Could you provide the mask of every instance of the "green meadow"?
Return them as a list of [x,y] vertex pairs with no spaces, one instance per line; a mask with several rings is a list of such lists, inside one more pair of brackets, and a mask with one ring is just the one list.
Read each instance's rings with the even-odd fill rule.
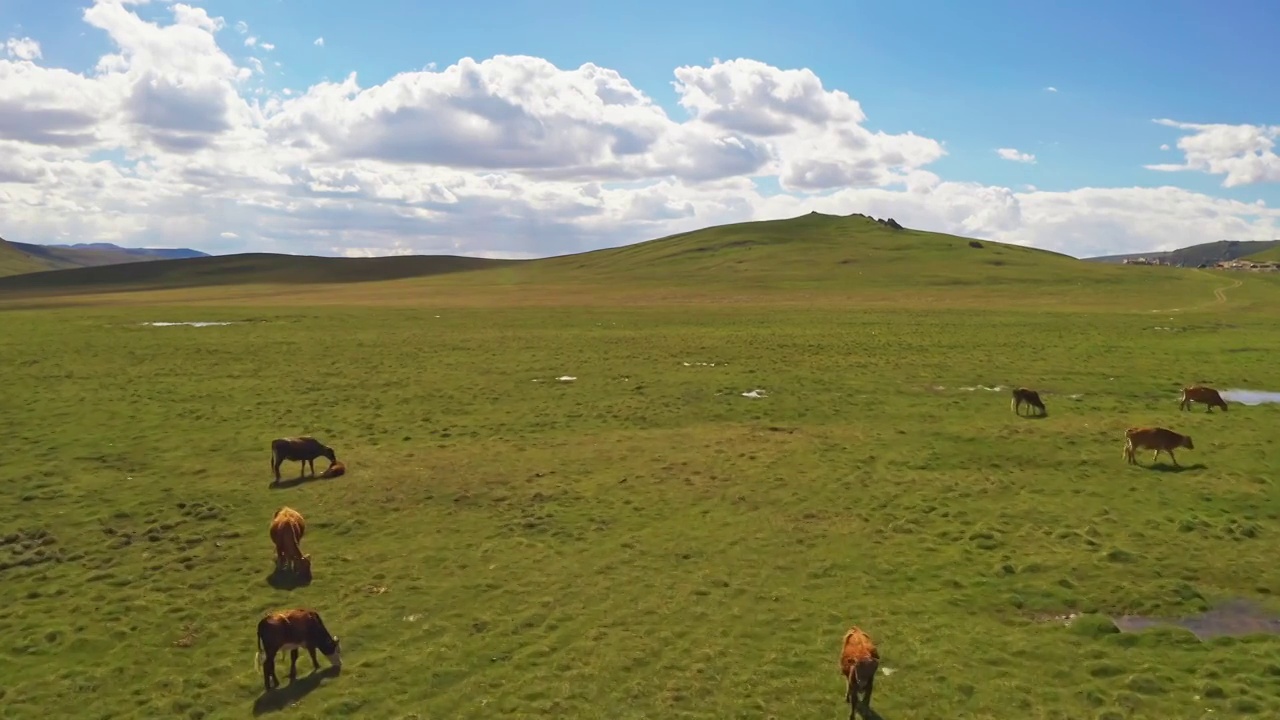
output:
[[[856,623],[879,643],[882,659],[870,717],[976,719],[1277,717],[1280,713],[1280,637],[1259,634],[1202,641],[1179,627],[1120,634],[1108,618],[1122,613],[1182,617],[1240,597],[1280,612],[1280,498],[1274,488],[1280,404],[1179,411],[1181,385],[1280,390],[1280,280],[1262,274],[1096,264],[1031,249],[884,227],[869,220],[811,214],[791,220],[720,227],[614,250],[528,262],[468,264],[380,281],[373,271],[284,273],[278,259],[162,261],[0,278],[0,364],[6,375],[0,424],[0,717],[7,718],[803,718],[848,717],[837,663],[842,633]],[[282,688],[264,694],[254,627],[265,611],[312,606],[342,641],[344,668],[314,673],[305,651],[291,685],[286,654],[276,659]],[[273,586],[269,520],[283,504],[304,514],[315,580],[304,587]],[[296,482],[298,463],[285,463],[283,486],[271,488],[270,439],[306,432],[333,446],[348,475]],[[1196,448],[1133,467],[1122,459],[1123,430],[1157,424],[1193,436]],[[1010,386],[1039,388],[1049,410],[1043,419],[1014,415]],[[152,322],[232,322],[209,327],[143,325]]]

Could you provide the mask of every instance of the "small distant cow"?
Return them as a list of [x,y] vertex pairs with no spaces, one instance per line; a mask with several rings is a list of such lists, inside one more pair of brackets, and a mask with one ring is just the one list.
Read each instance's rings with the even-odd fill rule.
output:
[[276,511],[270,525],[269,532],[276,549],[276,565],[277,571],[287,568],[305,582],[310,582],[312,578],[310,555],[303,555],[300,549],[300,542],[305,532],[306,524],[302,515],[295,510],[286,506]]
[[345,473],[345,464],[340,461],[335,461],[322,472],[322,477],[327,478],[339,477]]
[[1211,412],[1214,407],[1220,407],[1224,412],[1228,411],[1228,407],[1218,391],[1212,388],[1203,386],[1182,387],[1180,405],[1180,410],[1189,410],[1192,402],[1198,402],[1206,405],[1206,412]]
[[255,666],[260,662],[259,658],[265,655],[263,666],[264,688],[268,691],[280,684],[275,672],[275,657],[277,653],[286,650],[290,651],[291,666],[289,676],[291,681],[296,679],[296,666],[299,648],[304,648],[309,652],[313,665],[313,672],[319,669],[315,650],[322,652],[334,667],[340,669],[342,664],[338,637],[327,630],[318,612],[308,608],[298,608],[266,614],[257,625],[257,643],[258,651],[255,655]]
[[279,438],[271,442],[272,466],[276,484],[281,480],[280,467],[284,461],[300,461],[300,470],[299,479],[303,474],[309,462],[312,476],[315,477],[314,459],[318,457],[324,457],[328,459],[331,465],[336,461],[336,454],[332,449],[310,436],[299,436],[301,437]]
[[879,653],[874,643],[868,635],[857,626],[853,626],[844,634],[840,663],[841,674],[846,678],[846,700],[850,705],[850,720],[855,719],[858,702],[858,691],[865,691],[862,703],[864,707],[869,708],[873,689],[874,678],[879,666]]
[[1135,455],[1135,449],[1154,449],[1152,463],[1156,461],[1161,451],[1167,452],[1176,467],[1178,464],[1173,450],[1181,447],[1192,451],[1194,447],[1191,437],[1161,427],[1149,428],[1133,428],[1125,430],[1125,439],[1124,456],[1129,464],[1138,464]]
[[1027,404],[1030,408],[1034,408],[1038,410],[1040,415],[1046,415],[1047,412],[1038,392],[1024,387],[1020,387],[1012,390],[1011,408],[1014,409],[1016,414],[1020,414],[1019,409],[1023,403]]

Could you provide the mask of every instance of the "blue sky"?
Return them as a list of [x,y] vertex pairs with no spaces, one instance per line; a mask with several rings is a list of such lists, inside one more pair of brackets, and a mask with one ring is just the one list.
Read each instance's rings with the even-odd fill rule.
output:
[[[1129,0],[1122,3],[1087,0],[1071,3],[899,1],[868,2],[656,1],[621,5],[570,0],[474,3],[208,0],[196,4],[227,21],[217,40],[232,59],[243,64],[252,54],[267,63],[267,86],[301,91],[323,79],[340,80],[354,70],[363,88],[383,82],[400,72],[452,65],[465,55],[480,60],[500,53],[542,56],[564,70],[589,62],[617,70],[680,121],[688,117],[671,86],[674,68],[745,56],[780,68],[810,68],[828,90],[843,90],[861,103],[868,129],[896,133],[910,131],[944,142],[948,154],[926,168],[949,180],[1012,188],[1065,191],[1081,187],[1176,186],[1213,196],[1280,206],[1280,191],[1273,182],[1222,188],[1222,177],[1195,172],[1156,172],[1143,165],[1182,161],[1174,143],[1186,132],[1151,122],[1158,117],[1186,122],[1262,125],[1280,123],[1280,95],[1271,91],[1280,62],[1280,3]],[[113,47],[104,33],[80,19],[88,0],[2,0],[0,30],[40,40],[44,64],[84,72]],[[172,13],[165,3],[128,7],[146,19],[167,22]],[[995,155],[1000,146],[1036,155],[1036,164],[1008,162]],[[234,28],[238,20],[273,51],[244,46]]]

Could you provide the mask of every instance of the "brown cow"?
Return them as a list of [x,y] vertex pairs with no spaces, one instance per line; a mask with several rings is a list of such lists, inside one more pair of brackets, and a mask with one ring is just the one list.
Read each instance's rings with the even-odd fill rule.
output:
[[1217,390],[1209,387],[1196,385],[1182,388],[1180,403],[1180,410],[1189,410],[1192,402],[1198,402],[1206,405],[1206,412],[1212,412],[1213,407],[1220,407],[1224,412],[1228,411],[1228,406]]
[[257,641],[258,651],[255,655],[255,665],[259,664],[259,659],[264,653],[263,674],[265,690],[269,691],[280,684],[275,672],[275,657],[278,651],[290,650],[291,666],[289,676],[291,681],[296,679],[296,665],[299,648],[304,648],[309,652],[313,665],[313,672],[319,669],[315,650],[320,650],[335,668],[340,670],[342,665],[338,636],[330,634],[317,611],[306,607],[268,613],[257,625]]
[[322,473],[322,477],[327,478],[339,477],[345,473],[345,464],[340,461],[335,461]]
[[284,461],[297,461],[301,462],[299,478],[303,478],[303,474],[309,462],[311,471],[311,477],[315,477],[314,459],[318,457],[326,457],[332,465],[336,460],[336,455],[333,449],[321,443],[311,436],[301,436],[288,438],[280,438],[273,440],[271,444],[272,460],[272,467],[275,477],[275,483],[280,482],[281,476],[279,468]]
[[1022,404],[1026,403],[1029,407],[1038,409],[1040,415],[1044,415],[1048,414],[1039,395],[1036,391],[1024,387],[1020,387],[1012,390],[1011,408],[1014,409],[1016,414],[1020,414],[1019,409]]
[[310,555],[302,554],[299,545],[307,526],[301,514],[286,506],[276,511],[270,524],[269,533],[276,549],[276,565],[277,571],[287,568],[298,575],[305,582],[310,582],[312,578]]
[[1189,450],[1194,450],[1192,438],[1161,427],[1149,428],[1141,428],[1133,427],[1125,430],[1125,439],[1124,456],[1130,464],[1138,464],[1135,455],[1135,449],[1154,449],[1152,463],[1156,461],[1161,451],[1168,453],[1175,466],[1179,465],[1173,452],[1175,448],[1183,447]]
[[857,626],[853,626],[844,634],[840,663],[841,674],[846,678],[846,702],[850,703],[851,710],[850,715],[851,720],[856,717],[859,690],[865,691],[862,703],[864,707],[869,708],[873,689],[874,678],[879,666],[879,657],[878,650],[869,636]]

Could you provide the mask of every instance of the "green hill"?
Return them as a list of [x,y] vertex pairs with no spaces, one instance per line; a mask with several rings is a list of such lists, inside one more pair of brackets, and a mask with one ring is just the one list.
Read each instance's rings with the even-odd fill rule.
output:
[[1247,256],[1243,259],[1256,262],[1280,262],[1280,241],[1277,241],[1273,246],[1265,250]]
[[39,272],[0,278],[0,293],[9,291],[78,292],[103,292],[129,290],[149,290],[244,284],[312,284],[381,281],[423,276],[504,265],[510,261],[451,256],[404,256],[369,258],[337,258],[258,253],[165,260],[154,260]]
[[47,245],[0,240],[0,277],[18,274],[85,267],[179,258],[208,257],[208,254],[187,248],[167,249],[143,248],[127,248],[108,243]]
[[[451,256],[409,256],[353,259],[267,254],[251,254],[142,262],[0,277],[0,298],[244,285],[371,284],[378,281],[424,278],[413,292],[441,295],[464,292],[487,294],[488,301],[533,301],[531,287],[556,288],[557,302],[566,301],[565,290],[575,287],[573,303],[604,293],[639,294],[674,288],[685,294],[786,292],[821,293],[898,301],[927,298],[928,293],[967,294],[970,305],[1007,297],[1044,305],[1056,297],[1105,297],[1108,304],[1156,297],[1185,288],[1202,295],[1205,278],[1191,278],[1160,268],[1088,263],[1066,255],[1043,250],[898,227],[858,214],[841,216],[812,213],[793,218],[716,226],[621,247],[534,260],[492,260]],[[379,289],[368,289],[389,300],[408,291],[402,286]]]
[[1248,257],[1252,254],[1267,251],[1280,245],[1280,240],[1266,241],[1235,241],[1223,240],[1190,246],[1171,251],[1161,251],[1085,258],[1086,261],[1104,263],[1122,263],[1126,260],[1144,258],[1148,260],[1159,259],[1168,264],[1187,267],[1194,267]]

